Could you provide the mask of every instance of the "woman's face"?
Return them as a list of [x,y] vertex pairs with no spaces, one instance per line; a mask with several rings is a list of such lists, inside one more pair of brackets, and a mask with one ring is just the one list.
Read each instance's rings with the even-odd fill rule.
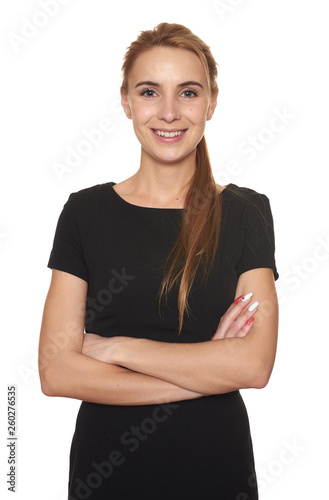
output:
[[128,92],[122,90],[122,104],[128,117],[132,119],[135,133],[141,144],[144,157],[148,156],[161,163],[172,163],[181,161],[190,155],[195,155],[195,150],[204,133],[206,123],[212,116],[216,106],[216,96],[211,96],[202,64],[197,55],[190,51],[182,49],[162,47],[157,47],[146,51],[139,56],[135,62],[128,81]]

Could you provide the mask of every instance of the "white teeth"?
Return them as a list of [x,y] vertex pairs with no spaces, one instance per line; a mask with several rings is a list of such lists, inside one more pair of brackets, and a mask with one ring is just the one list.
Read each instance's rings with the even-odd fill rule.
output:
[[160,130],[156,130],[156,134],[160,136],[165,137],[172,138],[180,135],[184,132],[183,131],[169,132],[165,132]]

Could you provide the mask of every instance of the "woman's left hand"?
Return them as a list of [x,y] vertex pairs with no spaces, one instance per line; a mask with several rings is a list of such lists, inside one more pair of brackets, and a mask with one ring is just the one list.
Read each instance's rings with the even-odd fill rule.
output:
[[245,298],[241,296],[234,301],[223,316],[221,318],[216,331],[211,340],[217,340],[226,338],[245,337],[250,331],[253,325],[254,316],[257,312],[258,308],[258,302],[254,302],[252,312],[245,308],[250,303],[252,294],[248,294]]
[[125,342],[129,342],[134,339],[130,337],[120,337],[120,336],[108,338],[95,334],[89,333],[84,334],[84,339],[82,349],[82,354],[107,363],[116,364],[115,359],[115,348],[117,348],[119,343]]

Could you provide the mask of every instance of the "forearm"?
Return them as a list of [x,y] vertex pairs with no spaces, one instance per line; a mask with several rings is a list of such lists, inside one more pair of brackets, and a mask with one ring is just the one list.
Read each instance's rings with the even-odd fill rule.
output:
[[262,369],[253,348],[253,344],[250,338],[231,338],[191,344],[176,344],[151,341],[146,339],[134,339],[122,349],[118,349],[118,353],[115,356],[115,362],[120,365],[147,375],[153,376],[173,384],[176,384],[188,390],[199,392],[205,394],[216,394],[228,392],[242,388],[257,387],[263,386]]
[[197,398],[203,394],[188,390],[166,381],[143,374],[134,372],[128,369],[93,359],[78,352],[71,351],[62,354],[46,369],[41,378],[43,392],[49,396],[67,397],[94,403],[117,405],[136,405],[159,404]]
[[245,326],[245,321],[255,314],[255,307],[246,309],[243,300],[239,301],[230,308],[230,313],[225,315],[223,322],[219,324],[218,331],[230,330],[234,331],[239,326],[233,337],[226,337],[198,343],[167,343],[144,339],[133,339],[113,346],[113,358],[111,362],[138,372],[155,377],[180,386],[186,389],[204,394],[218,394],[245,388],[264,388],[270,377],[274,363],[276,350],[278,330],[278,304],[272,271],[268,269],[257,269],[245,273],[240,277],[237,289],[238,296],[246,290],[251,289],[251,281],[256,292],[257,302],[257,315],[252,324],[252,330],[244,336],[234,336]]

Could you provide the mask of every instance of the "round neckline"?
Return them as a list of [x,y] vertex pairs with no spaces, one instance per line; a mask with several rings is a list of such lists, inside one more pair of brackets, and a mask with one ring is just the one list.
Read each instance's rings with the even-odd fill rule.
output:
[[[118,183],[113,182],[110,182],[111,189],[115,196],[125,204],[131,206],[131,207],[140,209],[145,210],[155,210],[166,211],[164,210],[171,211],[182,211],[185,209],[183,208],[177,208],[157,207],[146,207],[133,204],[127,201],[118,194],[112,187]],[[232,184],[228,184],[221,192],[221,194],[227,190],[227,188]]]

